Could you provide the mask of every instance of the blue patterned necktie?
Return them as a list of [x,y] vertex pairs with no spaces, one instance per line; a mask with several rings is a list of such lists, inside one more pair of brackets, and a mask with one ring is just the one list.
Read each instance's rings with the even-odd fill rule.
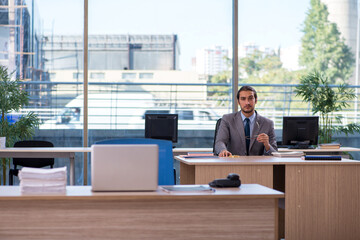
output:
[[246,146],[246,154],[249,155],[249,151],[250,139],[250,120],[249,118],[245,118],[245,125],[244,130],[245,130]]

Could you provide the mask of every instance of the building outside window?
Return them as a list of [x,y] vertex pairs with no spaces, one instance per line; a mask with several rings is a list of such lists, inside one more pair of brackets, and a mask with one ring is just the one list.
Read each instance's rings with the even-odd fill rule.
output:
[[93,72],[91,73],[90,74],[90,78],[95,79],[105,79],[105,73],[99,72]]
[[139,78],[142,79],[153,79],[154,75],[153,73],[139,73]]

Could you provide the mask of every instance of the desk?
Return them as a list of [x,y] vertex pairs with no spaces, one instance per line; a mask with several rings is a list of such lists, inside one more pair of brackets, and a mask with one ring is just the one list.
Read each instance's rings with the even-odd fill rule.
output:
[[279,147],[278,152],[283,152],[300,151],[306,153],[333,153],[350,152],[360,152],[360,148],[348,147],[341,147],[337,149],[322,149],[318,148],[312,149],[296,149],[280,148]]
[[179,157],[175,158],[180,161],[180,184],[205,184],[216,178],[224,178],[229,173],[239,173],[242,183],[256,183],[285,192],[285,239],[325,239],[329,240],[348,239],[357,239],[360,235],[360,161],[347,160],[337,161],[305,161],[298,158],[277,158],[269,156],[243,156],[245,157],[233,158],[186,159]]
[[30,235],[32,239],[169,239],[177,240],[190,239],[273,239],[277,238],[276,227],[278,198],[282,198],[285,194],[256,184],[245,184],[239,188],[217,189],[215,193],[180,193],[170,194],[160,190],[153,192],[115,192],[93,193],[90,186],[67,186],[67,195],[30,196],[20,195],[18,186],[10,186],[0,187],[0,238],[9,239],[23,239]]
[[[297,149],[279,148],[278,151],[281,152],[300,151],[306,153],[327,153],[332,152],[336,153],[343,152],[360,152],[360,148],[346,147],[342,147],[338,149],[317,149],[319,148],[312,149]],[[211,152],[214,150],[211,148],[174,148],[173,150],[174,156],[181,155],[185,155],[189,152]]]
[[75,152],[86,153],[91,152],[91,147],[40,147],[38,148],[10,148],[0,149],[0,158],[24,157],[25,158],[29,157],[30,158],[70,158],[70,185],[74,185],[75,179]]

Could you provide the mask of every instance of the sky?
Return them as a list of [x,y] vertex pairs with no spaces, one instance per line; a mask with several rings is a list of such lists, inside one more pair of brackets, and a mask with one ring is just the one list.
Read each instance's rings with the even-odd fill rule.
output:
[[[232,0],[107,0],[89,0],[89,34],[177,34],[180,46],[180,70],[191,70],[191,58],[195,57],[197,49],[208,48],[215,45],[219,45],[230,50],[232,43]],[[310,0],[239,0],[239,44],[246,43],[253,43],[257,45],[277,49],[278,47],[289,48],[300,44],[301,34],[301,26],[304,21],[310,4]],[[46,34],[74,34],[79,35],[83,34],[83,0],[35,0],[41,21],[42,31]]]

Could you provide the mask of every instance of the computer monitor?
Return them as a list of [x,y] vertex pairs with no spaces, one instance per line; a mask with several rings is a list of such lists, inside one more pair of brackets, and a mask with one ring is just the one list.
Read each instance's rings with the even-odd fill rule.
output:
[[174,143],[176,143],[178,139],[178,114],[145,114],[145,138],[150,138],[159,139],[170,140]]
[[282,145],[290,145],[290,148],[308,148],[312,145],[317,145],[318,141],[319,123],[319,116],[284,116],[283,119],[282,143]]

